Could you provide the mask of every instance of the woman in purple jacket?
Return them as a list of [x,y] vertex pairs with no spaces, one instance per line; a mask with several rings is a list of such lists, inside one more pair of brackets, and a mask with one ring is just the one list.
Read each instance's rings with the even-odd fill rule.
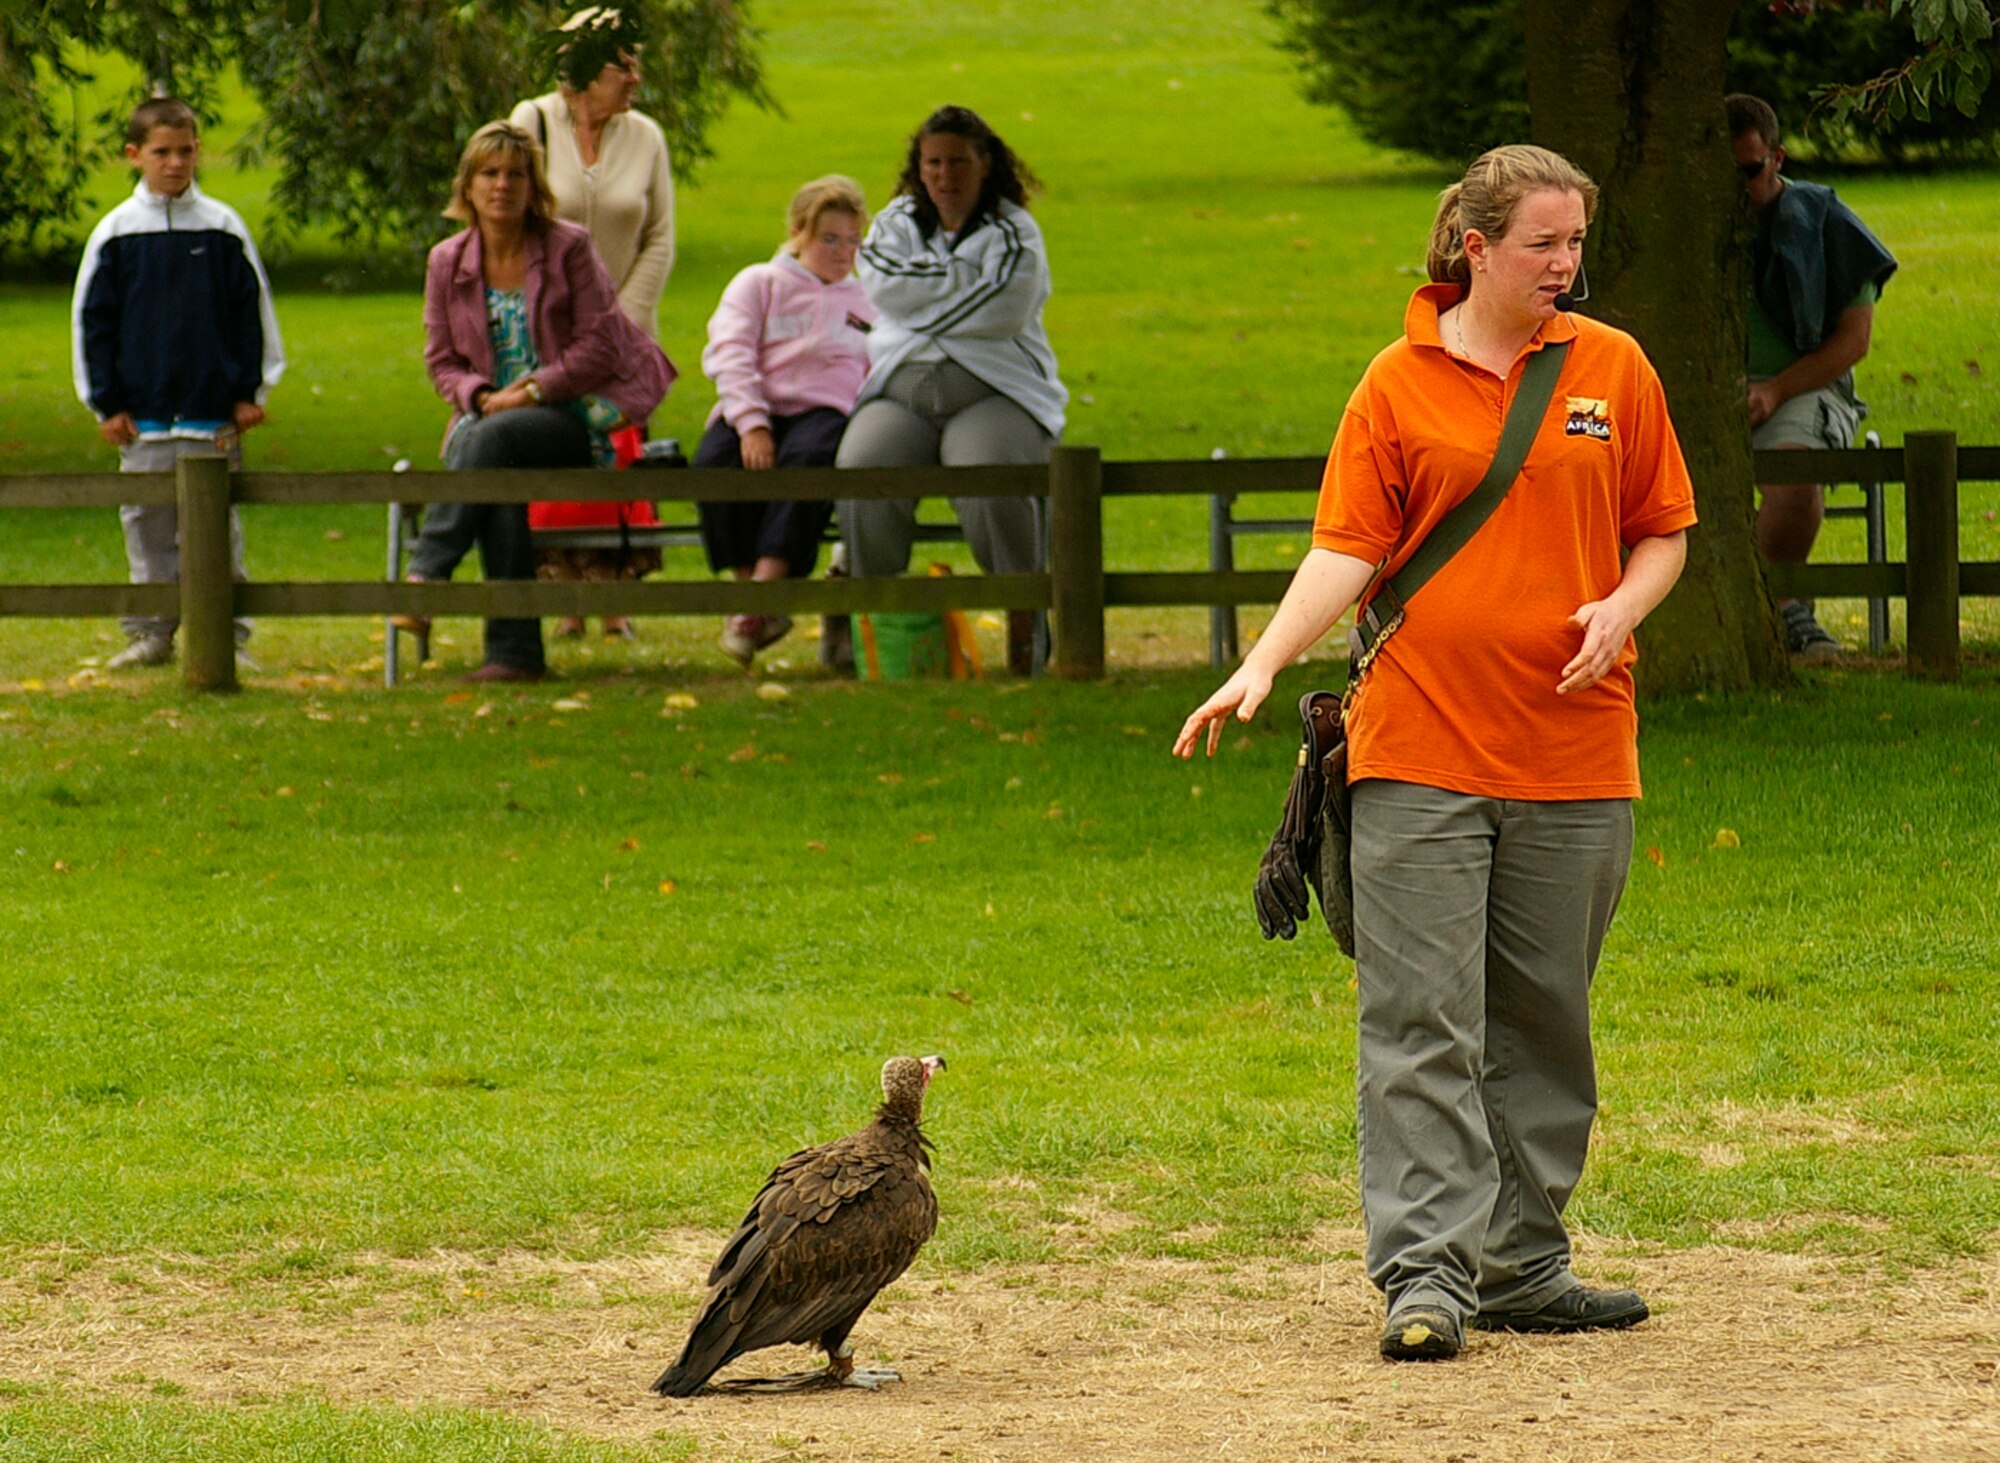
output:
[[[584,468],[593,464],[592,435],[610,430],[620,419],[643,420],[658,406],[675,374],[661,351],[621,310],[611,281],[583,228],[557,219],[538,146],[525,131],[504,121],[480,127],[464,149],[446,215],[469,226],[434,248],[429,257],[425,298],[426,364],[437,391],[455,408],[442,451],[448,468]],[[489,580],[533,580],[536,576],[525,504],[444,504],[431,506],[410,560],[408,579],[417,582],[445,581],[476,542]],[[487,621],[484,662],[467,681],[537,681],[547,673],[538,619],[497,619]]]

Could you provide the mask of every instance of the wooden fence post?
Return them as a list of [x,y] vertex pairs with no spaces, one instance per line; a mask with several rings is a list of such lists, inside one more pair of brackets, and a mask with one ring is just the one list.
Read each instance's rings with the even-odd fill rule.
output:
[[1088,446],[1056,446],[1050,455],[1050,570],[1054,644],[1053,673],[1063,679],[1097,679],[1103,677],[1105,657],[1105,595],[1102,508],[1102,467],[1099,448]]
[[1957,681],[1961,673],[1959,616],[1960,602],[1959,502],[1956,435],[1951,431],[1907,433],[1905,441],[1908,672],[1925,679]]
[[231,478],[228,459],[220,453],[182,456],[176,470],[179,549],[180,628],[185,684],[192,691],[233,691],[237,689],[233,623],[234,591],[232,576],[230,521]]

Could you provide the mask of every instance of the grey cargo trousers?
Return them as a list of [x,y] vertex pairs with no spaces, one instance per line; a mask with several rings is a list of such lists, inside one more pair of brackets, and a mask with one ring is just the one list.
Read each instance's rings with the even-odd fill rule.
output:
[[1440,1305],[1468,1319],[1478,1310],[1532,1310],[1578,1283],[1569,1273],[1570,1243],[1561,1215],[1582,1171],[1597,1103],[1588,1000],[1593,973],[1628,872],[1633,824],[1629,800],[1532,802],[1475,797],[1407,783],[1367,780],[1353,784],[1353,857],[1359,1010],[1358,1127],[1368,1275],[1385,1294],[1391,1316],[1408,1304]]

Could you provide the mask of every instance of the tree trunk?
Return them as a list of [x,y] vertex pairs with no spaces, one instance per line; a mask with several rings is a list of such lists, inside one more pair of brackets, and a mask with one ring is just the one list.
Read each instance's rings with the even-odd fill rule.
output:
[[1747,204],[1735,174],[1722,103],[1731,0],[1526,0],[1529,92],[1535,140],[1568,156],[1595,179],[1602,192],[1586,250],[1590,297],[1585,312],[1636,335],[1659,372],[1695,487],[1700,526],[1690,532],[1688,565],[1678,587],[1641,630],[1640,680],[1647,689],[1677,691],[1783,684],[1791,675],[1754,537],[1754,497],[1743,367],[1749,277]]

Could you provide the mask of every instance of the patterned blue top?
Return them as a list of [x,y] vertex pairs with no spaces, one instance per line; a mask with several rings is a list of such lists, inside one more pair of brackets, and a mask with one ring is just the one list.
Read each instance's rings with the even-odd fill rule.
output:
[[[524,290],[501,291],[488,287],[485,293],[490,338],[493,346],[496,385],[503,388],[531,375],[541,365],[531,337]],[[608,434],[621,415],[617,408],[600,397],[589,396],[556,404],[580,416],[589,430],[593,460],[598,467],[613,467],[616,455]]]

